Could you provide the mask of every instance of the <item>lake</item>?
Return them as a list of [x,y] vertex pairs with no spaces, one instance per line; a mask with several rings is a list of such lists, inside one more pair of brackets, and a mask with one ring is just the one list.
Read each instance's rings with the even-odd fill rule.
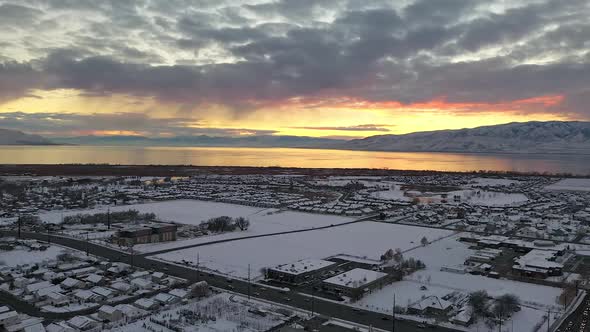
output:
[[382,152],[312,149],[278,148],[191,147],[135,147],[113,146],[0,146],[0,164],[93,164],[144,165],[187,165],[210,166],[269,166],[319,168],[382,168],[411,170],[468,171],[478,170],[540,172],[586,174],[590,174],[590,155],[526,154],[471,154],[449,153],[407,152]]

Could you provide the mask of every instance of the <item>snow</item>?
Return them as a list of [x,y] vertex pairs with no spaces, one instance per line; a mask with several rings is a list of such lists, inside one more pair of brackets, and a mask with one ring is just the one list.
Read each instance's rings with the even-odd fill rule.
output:
[[354,269],[346,272],[327,279],[322,281],[329,284],[351,288],[359,288],[371,283],[388,275],[385,273],[359,268]]
[[565,191],[590,191],[590,178],[570,178],[566,179],[563,179],[551,185],[545,187],[546,190]]
[[9,251],[0,251],[0,266],[5,265],[11,267],[16,267],[16,266],[29,264],[32,265],[41,263],[47,261],[55,260],[58,255],[69,250],[58,246],[50,245],[46,250],[42,251],[37,250],[31,251],[24,249],[17,249]]
[[491,178],[475,178],[470,181],[475,185],[482,186],[507,186],[519,184],[521,181],[511,179]]
[[293,275],[298,275],[304,273],[321,269],[336,264],[333,262],[316,259],[303,259],[292,263],[283,264],[273,267],[272,269],[280,272],[287,273]]
[[178,262],[185,260],[196,264],[197,252],[200,259],[200,266],[223,273],[243,278],[247,277],[247,267],[250,262],[254,274],[258,273],[262,267],[270,267],[307,258],[320,259],[339,254],[345,254],[379,260],[381,255],[389,249],[399,248],[405,250],[418,246],[421,238],[425,236],[430,240],[453,234],[453,231],[368,221],[320,230],[228,242],[187,249],[161,254],[155,257],[166,260]]
[[[260,208],[232,204],[194,200],[175,200],[169,201],[111,207],[110,211],[126,211],[132,209],[137,210],[141,213],[154,213],[161,221],[195,225],[214,217],[224,216],[237,217],[246,217],[250,222],[249,230],[217,234],[190,239],[163,243],[137,245],[133,249],[143,252],[151,252],[214,241],[256,235],[335,225],[349,222],[355,220],[347,217],[328,215],[321,215],[309,213]],[[52,211],[39,214],[43,222],[60,222],[62,217],[62,211]],[[64,216],[82,213],[93,213],[106,212],[106,207],[93,209],[63,211]],[[104,238],[104,233],[99,236]]]
[[[255,301],[246,302],[242,297],[221,293],[197,302],[192,303],[156,313],[133,323],[111,329],[105,329],[105,331],[120,332],[149,332],[153,331],[172,332],[173,330],[167,328],[163,324],[173,325],[183,331],[190,332],[214,332],[237,331],[248,332],[265,331],[284,322],[286,317],[273,311],[268,305],[261,304]],[[202,319],[197,319],[184,316],[180,312],[189,312],[201,315]],[[256,315],[253,311],[263,310],[267,316]],[[210,319],[215,316],[215,320]]]
[[[467,245],[458,241],[459,234],[432,243],[425,247],[418,247],[404,253],[404,257],[412,257],[422,260],[426,265],[426,269],[413,273],[400,282],[396,282],[379,290],[373,291],[354,305],[371,310],[385,312],[391,309],[391,302],[394,294],[399,305],[406,306],[414,303],[428,296],[436,296],[441,297],[453,292],[460,292],[465,294],[482,289],[487,291],[490,296],[497,297],[508,293],[518,296],[523,304],[532,308],[514,316],[515,326],[520,326],[523,330],[530,330],[541,318],[543,313],[550,307],[554,311],[558,310],[557,299],[561,292],[560,288],[539,285],[502,279],[497,279],[468,274],[463,274],[441,271],[440,267],[462,265],[467,257],[474,253]],[[423,285],[427,290],[419,290]]]

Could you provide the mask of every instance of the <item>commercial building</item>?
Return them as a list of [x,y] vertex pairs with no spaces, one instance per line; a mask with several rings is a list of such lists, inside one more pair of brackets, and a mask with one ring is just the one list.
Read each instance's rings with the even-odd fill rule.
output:
[[127,246],[139,244],[172,241],[176,241],[177,226],[174,224],[156,223],[152,223],[136,227],[133,227],[122,229],[117,232],[118,244],[120,245]]
[[359,268],[354,269],[327,279],[322,282],[322,288],[326,291],[332,292],[341,295],[350,297],[354,299],[359,299],[364,294],[369,292],[373,289],[377,288],[389,283],[392,279],[391,276],[385,273],[376,271]]
[[315,259],[304,259],[295,262],[276,266],[267,270],[267,277],[284,283],[297,284],[307,281],[314,275],[318,275],[328,270],[336,264],[336,263],[330,261]]
[[562,275],[563,266],[564,265],[555,261],[558,255],[556,251],[540,250],[535,249],[520,257],[515,260],[512,269],[514,273],[519,274],[523,276],[537,278],[545,278],[551,276],[558,276]]

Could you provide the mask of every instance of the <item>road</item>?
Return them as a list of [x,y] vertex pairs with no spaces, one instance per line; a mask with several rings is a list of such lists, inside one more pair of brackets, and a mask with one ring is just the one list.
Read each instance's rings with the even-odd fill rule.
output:
[[560,326],[556,331],[559,332],[590,332],[590,295],[586,295],[582,302],[574,312],[572,312],[568,318],[564,320]]
[[[311,298],[292,291],[284,292],[261,285],[250,284],[246,281],[213,274],[192,268],[153,259],[145,256],[128,254],[90,242],[56,235],[51,235],[51,242],[82,251],[87,251],[92,255],[115,261],[126,263],[146,269],[160,271],[173,276],[189,280],[191,283],[204,280],[211,286],[242,294],[247,296],[249,292],[254,297],[310,311],[313,305],[313,311],[324,316],[337,318],[386,330],[392,330],[391,316],[365,310],[356,309],[346,305],[317,298]],[[395,325],[395,331],[401,332],[439,331],[444,332],[457,330],[442,327],[420,328],[418,323],[412,321],[396,320]],[[23,232],[20,237],[26,238],[47,241],[48,237],[47,233]],[[3,235],[17,236],[17,231],[2,231]]]

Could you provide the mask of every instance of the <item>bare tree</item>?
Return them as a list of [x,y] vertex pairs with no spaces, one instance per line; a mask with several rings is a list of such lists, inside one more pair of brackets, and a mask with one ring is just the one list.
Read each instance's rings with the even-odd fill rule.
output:
[[239,217],[235,219],[235,225],[242,231],[244,231],[248,229],[250,225],[250,224],[249,220],[243,217]]

